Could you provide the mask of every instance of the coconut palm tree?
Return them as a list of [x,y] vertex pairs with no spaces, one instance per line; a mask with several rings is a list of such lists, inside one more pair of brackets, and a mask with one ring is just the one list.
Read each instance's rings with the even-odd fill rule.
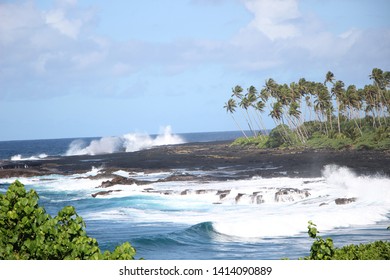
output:
[[237,107],[236,102],[234,99],[230,98],[227,103],[226,102],[224,108],[230,113],[233,119],[233,120],[241,132],[242,132],[246,139],[248,139],[248,138],[246,134],[234,117],[234,113],[236,108]]
[[289,108],[288,115],[290,116],[292,124],[294,125],[294,132],[295,130],[297,136],[301,143],[305,143],[307,138],[304,134],[303,128],[303,124],[300,123],[300,120],[301,112],[299,109],[299,103],[295,101],[292,101]]
[[[384,105],[388,103],[386,96],[387,87],[389,87],[390,79],[390,73],[388,72],[383,72],[381,69],[375,68],[372,71],[371,75],[369,75],[370,79],[374,80],[373,84],[378,88],[377,96],[376,97],[378,105],[378,109],[379,113],[382,117],[386,117],[385,116],[384,110],[388,107]],[[380,124],[380,116],[378,116],[378,121]],[[384,118],[386,125],[386,118]]]
[[[347,89],[345,94],[347,107],[349,110],[349,118],[354,120],[356,126],[361,136],[362,135],[363,135],[362,131],[357,121],[358,118],[359,120],[359,113],[361,106],[361,100],[355,85],[349,85]],[[354,113],[357,114],[357,117],[353,116]]]
[[320,83],[317,83],[312,85],[313,90],[315,94],[316,99],[314,101],[314,109],[319,117],[320,123],[322,123],[320,116],[322,116],[323,121],[325,125],[325,129],[327,136],[329,136],[329,132],[327,127],[327,123],[330,122],[331,124],[331,117],[333,113],[333,108],[332,104],[331,97],[328,90],[324,85]]
[[238,99],[242,99],[243,96],[242,91],[243,93],[243,88],[241,86],[237,85],[233,88],[232,89],[232,93],[231,97],[236,97]]
[[262,127],[263,133],[261,134],[265,135],[267,134],[267,130],[264,124],[263,120],[261,116],[264,112],[264,109],[266,105],[262,100],[259,100],[257,103],[252,105],[254,108],[257,114],[260,123],[261,129]]
[[[247,98],[249,104],[249,108],[247,110],[249,119],[252,126],[253,128],[253,124],[252,119],[253,118],[259,130],[260,128],[261,130],[261,124],[258,123],[255,117],[252,117],[251,118],[251,114],[249,112],[250,108],[254,109],[258,117],[258,113],[256,111],[256,105],[258,97],[258,92],[256,88],[252,85],[247,90],[246,98]],[[255,129],[254,132],[255,136],[257,136],[257,132]]]
[[246,116],[246,121],[250,131],[251,131],[252,135],[256,136],[256,134],[253,128],[253,125],[252,120],[249,114],[248,109],[250,108],[251,104],[251,103],[249,100],[247,95],[245,95],[241,100],[241,101],[239,104],[240,107],[245,110]]
[[344,84],[342,81],[339,80],[335,82],[337,83],[333,83],[333,87],[331,89],[332,95],[336,97],[337,111],[338,111],[337,114],[338,130],[339,134],[341,134],[340,121],[340,116],[342,113],[342,108],[343,108],[341,103],[343,99],[345,93]]
[[379,105],[377,100],[378,92],[378,87],[373,85],[366,85],[363,90],[364,96],[364,98],[366,105],[365,111],[367,115],[367,113],[371,112],[373,120],[373,127],[376,127],[376,117],[380,125],[380,119],[378,111],[378,107]]
[[326,74],[326,79],[325,77],[324,85],[326,85],[328,83],[334,84],[334,78],[335,80],[334,74],[330,71],[329,70]]

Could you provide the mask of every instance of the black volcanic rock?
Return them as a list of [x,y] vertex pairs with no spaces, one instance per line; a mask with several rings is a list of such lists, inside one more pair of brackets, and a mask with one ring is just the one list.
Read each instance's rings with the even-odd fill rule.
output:
[[311,195],[310,194],[308,191],[309,190],[302,190],[294,188],[282,188],[275,193],[275,200],[276,202],[285,201],[294,201],[294,197],[305,198]]
[[106,196],[112,193],[113,192],[119,192],[122,190],[110,190],[106,191],[101,191],[90,195],[95,198],[95,197],[100,196]]
[[[34,161],[22,161],[14,162],[7,160],[0,160],[0,178],[15,177],[26,177],[53,174],[67,175],[84,173],[90,171],[92,167],[102,166],[105,170],[121,169],[131,172],[158,172],[162,170],[167,171],[177,169],[220,170],[234,166],[236,173],[228,179],[238,179],[249,178],[253,176],[260,176],[264,178],[281,177],[280,172],[284,172],[287,176],[292,177],[308,178],[321,177],[324,166],[331,164],[348,167],[357,174],[365,175],[376,174],[390,176],[390,151],[363,150],[365,151],[351,150],[336,151],[332,150],[311,150],[307,149],[297,150],[260,149],[253,147],[247,147],[231,146],[231,141],[219,142],[192,143],[177,145],[171,145],[155,147],[147,150],[99,155],[66,156]],[[214,173],[214,177],[206,178],[212,180],[227,179]],[[172,180],[191,179],[190,177],[173,177]],[[207,179],[203,177],[197,181]],[[196,180],[197,175],[191,178]]]
[[354,202],[356,202],[357,198],[351,197],[353,198],[339,198],[335,199],[335,201],[336,205],[341,205],[348,204]]
[[146,185],[151,183],[153,182],[147,181],[138,180],[131,178],[127,178],[119,176],[117,176],[110,180],[105,181],[104,180],[98,188],[107,188],[116,185],[134,185],[132,184],[141,185]]

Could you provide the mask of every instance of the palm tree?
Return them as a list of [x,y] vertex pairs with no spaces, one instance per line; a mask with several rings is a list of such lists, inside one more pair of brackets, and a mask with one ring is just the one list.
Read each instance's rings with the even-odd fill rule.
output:
[[[253,128],[252,118],[251,118],[249,113],[249,109],[252,108],[256,110],[256,104],[258,97],[258,92],[256,88],[252,85],[247,89],[247,93],[246,95],[247,101],[249,104],[249,108],[247,108],[248,117],[250,122]],[[261,126],[256,120],[256,118],[254,118],[258,128],[259,130],[261,127]],[[257,136],[257,131],[254,131],[254,135]]]
[[301,143],[305,143],[306,141],[306,136],[304,135],[303,128],[303,124],[300,123],[301,110],[300,112],[299,107],[299,106],[298,102],[294,101],[292,102],[291,103],[289,109],[288,114],[291,118],[292,124],[294,125],[296,133]]
[[236,97],[238,99],[242,99],[243,93],[242,95],[243,89],[241,86],[237,85],[233,88],[232,89],[232,93],[231,97]]
[[[324,120],[325,128],[327,136],[329,136],[327,125],[328,120],[331,124],[331,117],[333,113],[333,108],[331,100],[331,97],[327,88],[321,83],[317,83],[312,85],[315,95],[316,99],[314,101],[314,108],[318,116],[322,116]],[[319,117],[320,123],[322,123],[321,118]]]
[[245,110],[246,116],[246,121],[249,128],[249,129],[254,136],[256,135],[254,131],[252,121],[248,111],[248,108],[250,108],[251,104],[249,100],[246,95],[242,98],[240,103],[239,104],[240,107]]
[[338,124],[338,130],[339,134],[341,134],[340,121],[340,116],[342,112],[341,101],[343,100],[343,96],[345,92],[344,85],[345,84],[341,81],[336,81],[336,83],[333,83],[333,86],[331,90],[332,94],[332,95],[336,97],[337,108],[338,112],[337,116]]
[[[334,78],[335,80],[334,74],[330,71],[329,70],[326,74],[325,81],[324,80],[324,85],[328,84],[326,83],[332,83],[330,84],[334,85]],[[331,130],[333,130],[332,117],[333,111],[332,114],[330,116],[330,121],[329,119]]]
[[288,133],[284,124],[283,117],[283,108],[282,104],[278,101],[272,105],[272,109],[269,115],[270,115],[275,122],[276,126],[281,125],[284,133],[284,135],[282,135],[284,141],[287,142],[292,142],[290,141],[289,141],[289,137]]
[[333,82],[335,78],[334,79],[334,74],[330,71],[329,70],[326,74],[326,79],[325,77],[324,85],[326,85],[329,81],[332,85],[333,84],[335,83]]
[[374,68],[372,71],[371,75],[369,75],[369,78],[373,80],[374,80],[374,85],[380,88],[381,89],[385,89],[385,83],[384,74],[382,70],[377,68]]
[[[347,106],[349,110],[349,118],[354,120],[356,126],[359,131],[360,135],[363,135],[362,131],[358,123],[357,124],[357,119],[360,117],[354,118],[356,117],[352,116],[353,112],[359,113],[361,106],[361,101],[357,90],[355,85],[349,85],[345,93]],[[356,111],[353,110],[357,109],[356,110]]]
[[259,100],[257,103],[252,105],[254,108],[256,112],[260,122],[261,127],[263,131],[263,135],[265,135],[267,134],[267,130],[262,119],[261,114],[264,113],[264,109],[266,105],[262,100]]
[[282,106],[280,102],[275,102],[273,105],[272,110],[269,115],[275,120],[278,120],[276,121],[280,122],[282,118]]
[[[366,114],[370,112],[372,113],[373,123],[373,127],[376,127],[376,119],[378,114],[377,110],[378,105],[377,100],[378,91],[378,87],[377,87],[373,85],[366,85],[363,90],[366,106],[365,110]],[[379,122],[380,120],[379,115],[378,117]]]
[[234,99],[230,98],[227,103],[226,102],[224,108],[230,113],[232,117],[234,122],[235,122],[237,126],[243,134],[247,140],[248,138],[244,131],[234,117],[234,113],[236,108],[237,107],[236,102]]
[[[390,73],[388,72],[383,72],[381,69],[375,68],[372,71],[371,75],[369,75],[370,79],[374,80],[373,84],[378,88],[378,90],[376,98],[378,104],[378,108],[380,111],[380,115],[384,116],[384,112],[383,111],[386,106],[384,105],[388,103],[388,101],[386,97],[386,89],[389,85],[390,79]],[[381,124],[380,117],[378,114],[378,120],[381,126]],[[386,125],[386,118],[384,118]]]

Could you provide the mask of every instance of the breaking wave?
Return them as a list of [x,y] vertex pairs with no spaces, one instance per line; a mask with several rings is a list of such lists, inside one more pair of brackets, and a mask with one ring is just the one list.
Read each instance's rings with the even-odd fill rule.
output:
[[48,155],[44,153],[38,155],[37,156],[25,157],[24,157],[20,154],[19,154],[12,156],[10,160],[12,161],[16,161],[31,160],[40,160],[45,158],[49,156]]
[[89,144],[84,142],[83,140],[75,140],[70,144],[66,154],[67,156],[80,155],[93,155],[106,154],[118,152],[133,152],[157,146],[177,144],[181,144],[185,142],[184,139],[177,135],[173,134],[170,126],[166,126],[160,130],[160,132],[157,136],[153,137],[145,133],[129,133],[119,137],[106,137],[96,140],[92,140]]

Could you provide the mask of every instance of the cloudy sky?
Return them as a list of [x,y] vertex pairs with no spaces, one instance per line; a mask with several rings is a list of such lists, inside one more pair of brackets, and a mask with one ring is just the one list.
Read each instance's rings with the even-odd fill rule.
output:
[[[301,77],[322,82],[327,71],[332,71],[338,79],[361,86],[370,82],[368,76],[374,67],[390,71],[390,1],[386,0],[151,0],[144,1],[64,0],[53,1],[43,0],[20,0],[8,1],[0,0],[0,140],[37,139],[94,136],[118,136],[131,132],[157,133],[161,126],[170,125],[175,133],[236,130],[236,126],[222,106],[231,95],[231,88],[238,84],[245,88],[253,85],[261,89],[266,79],[271,77],[280,83],[296,81]],[[272,129],[273,121],[266,124]]]

